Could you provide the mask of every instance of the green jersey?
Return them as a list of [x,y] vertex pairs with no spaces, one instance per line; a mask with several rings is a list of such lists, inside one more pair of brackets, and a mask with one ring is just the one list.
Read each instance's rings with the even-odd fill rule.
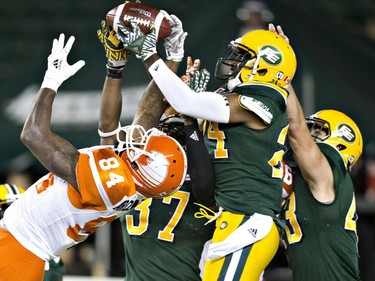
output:
[[204,127],[205,142],[213,162],[215,173],[215,199],[218,205],[231,212],[248,215],[258,213],[275,217],[280,213],[282,193],[282,169],[281,162],[285,149],[284,143],[287,129],[286,98],[288,94],[285,89],[266,83],[244,83],[233,91],[239,94],[238,102],[244,108],[252,111],[260,116],[272,116],[267,127],[260,130],[250,129],[241,123],[221,124],[214,122],[205,122]]
[[312,195],[297,167],[294,178],[294,191],[283,206],[282,218],[286,223],[287,227],[283,239],[286,246],[286,254],[289,265],[292,270],[294,281],[305,281],[360,280],[359,276],[356,223],[357,218],[353,184],[340,155],[334,148],[324,143],[317,143],[332,167],[335,185],[335,200],[329,204],[320,203]]
[[161,199],[147,199],[121,218],[122,227],[125,252],[125,259],[126,281],[154,280],[169,281],[201,280],[199,266],[199,262],[203,248],[205,242],[212,238],[214,228],[214,224],[204,225],[206,220],[194,218],[194,214],[199,211],[200,207],[194,203],[196,201],[191,192],[191,182],[187,180],[179,191],[168,197]]

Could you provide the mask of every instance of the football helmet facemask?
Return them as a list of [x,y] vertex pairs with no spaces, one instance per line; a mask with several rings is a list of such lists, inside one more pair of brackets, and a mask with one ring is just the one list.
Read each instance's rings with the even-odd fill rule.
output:
[[2,218],[3,214],[4,211],[15,201],[16,201],[25,190],[17,185],[5,183],[0,185],[0,218]]
[[158,127],[158,129],[176,140],[185,148],[186,144],[184,125],[184,121],[183,120],[180,116],[179,114],[172,114],[160,120]]
[[[117,139],[118,143],[117,150],[122,159],[129,168],[136,186],[136,190],[141,194],[147,197],[159,198],[168,196],[179,190],[185,179],[187,168],[187,160],[185,152],[183,148],[176,140],[155,128],[146,131],[142,126],[136,125],[121,127],[117,134]],[[125,141],[120,138],[125,134]]]
[[[306,122],[315,141],[326,143],[335,148],[340,154],[348,171],[353,167],[360,156],[361,156],[363,148],[363,141],[361,133],[355,122],[349,117],[340,111],[332,110],[322,110],[306,118]],[[320,135],[320,131],[324,131],[324,137],[317,137]]]
[[228,80],[227,86],[229,90],[233,90],[237,86],[242,83],[252,81],[270,82],[283,87],[287,86],[292,80],[296,71],[297,63],[295,54],[288,42],[279,35],[273,32],[265,30],[254,30],[247,33],[241,37],[233,41],[228,45],[229,51],[229,55],[225,58],[221,58],[217,61],[215,73],[215,77],[220,80]]

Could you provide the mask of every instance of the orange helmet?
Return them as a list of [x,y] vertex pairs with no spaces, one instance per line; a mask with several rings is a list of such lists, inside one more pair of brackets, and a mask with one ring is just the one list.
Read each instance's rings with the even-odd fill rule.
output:
[[[125,163],[129,168],[134,180],[138,192],[147,197],[159,198],[168,196],[179,190],[185,179],[187,168],[187,159],[186,154],[183,148],[176,140],[155,128],[145,131],[143,127],[138,125],[122,127],[117,134],[117,139],[119,143],[117,149]],[[126,136],[125,142],[119,138],[123,131]]]

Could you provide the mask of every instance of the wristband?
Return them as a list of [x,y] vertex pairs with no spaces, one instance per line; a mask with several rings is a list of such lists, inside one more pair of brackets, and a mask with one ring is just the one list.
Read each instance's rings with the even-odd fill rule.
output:
[[115,136],[117,133],[121,128],[121,124],[119,121],[118,126],[115,130],[114,130],[110,132],[102,132],[102,131],[98,129],[98,132],[99,136],[103,138]]
[[112,67],[108,65],[106,65],[106,69],[107,75],[106,73],[107,77],[109,77],[115,79],[120,79],[122,78],[122,74],[123,72],[124,66],[120,67]]

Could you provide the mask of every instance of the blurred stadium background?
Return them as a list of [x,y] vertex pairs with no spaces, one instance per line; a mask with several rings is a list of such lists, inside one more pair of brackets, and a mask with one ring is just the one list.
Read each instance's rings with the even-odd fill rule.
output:
[[[307,115],[321,109],[331,108],[343,111],[354,119],[363,133],[365,148],[363,160],[353,172],[359,193],[367,197],[371,175],[366,171],[368,160],[375,159],[375,110],[374,85],[375,77],[375,2],[371,0],[329,0],[305,1],[289,0],[267,1],[225,1],[203,0],[177,1],[165,0],[147,0],[143,2],[177,15],[182,21],[188,34],[185,46],[185,54],[201,59],[203,64],[213,75],[217,58],[226,55],[227,43],[238,36],[243,28],[248,29],[270,22],[282,25],[297,55],[298,67],[294,85]],[[100,22],[108,11],[123,1],[92,1],[86,0],[44,1],[40,0],[30,1],[15,0],[11,2],[1,1],[0,6],[0,54],[1,116],[0,121],[1,139],[0,178],[4,181],[26,172],[34,182],[45,171],[19,140],[21,129],[36,92],[42,82],[53,39],[63,32],[68,36],[75,35],[76,41],[67,60],[71,63],[83,58],[87,65],[61,87],[54,105],[53,122],[54,131],[69,140],[77,147],[98,145],[97,127],[101,89],[104,80],[106,60],[103,49],[96,36],[96,30],[100,28]],[[70,273],[119,276],[123,275],[123,254],[114,255],[112,249],[122,244],[118,226],[114,224],[111,230],[103,230],[101,243],[95,243],[95,237],[86,243],[94,247],[85,250],[90,258],[99,247],[104,247],[101,253],[108,256],[99,259],[84,261],[78,257],[76,263],[88,264],[85,270]],[[142,93],[149,79],[141,63],[135,58],[131,58],[124,73],[123,93],[124,97],[122,124],[129,123]],[[366,255],[374,255],[373,227],[366,225],[362,241],[366,241]],[[359,200],[359,210],[370,223],[373,219],[373,201]],[[213,89],[220,85],[212,78],[208,87]],[[363,271],[366,275],[367,268],[362,264]],[[180,69],[181,75],[185,67],[184,63]],[[375,172],[373,167],[371,171],[373,180]],[[93,264],[97,265],[95,270],[89,267]]]

